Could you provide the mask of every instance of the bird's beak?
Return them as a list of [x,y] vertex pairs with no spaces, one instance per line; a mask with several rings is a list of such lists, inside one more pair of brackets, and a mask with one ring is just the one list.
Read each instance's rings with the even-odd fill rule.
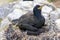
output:
[[42,8],[42,6],[41,6],[37,9],[41,10]]

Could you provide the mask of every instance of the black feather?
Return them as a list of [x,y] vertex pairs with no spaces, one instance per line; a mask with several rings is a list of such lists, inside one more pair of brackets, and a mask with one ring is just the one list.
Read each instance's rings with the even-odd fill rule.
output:
[[39,28],[42,28],[45,23],[45,19],[42,15],[41,13],[41,9],[39,10],[38,8],[41,6],[37,5],[33,8],[33,12],[32,13],[30,12],[26,13],[26,14],[21,16],[18,21],[18,24],[19,28],[24,29],[35,32],[36,30],[37,32]]

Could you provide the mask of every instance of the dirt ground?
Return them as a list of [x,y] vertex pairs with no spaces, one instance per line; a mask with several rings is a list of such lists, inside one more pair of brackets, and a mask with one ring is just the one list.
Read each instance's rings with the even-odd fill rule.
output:
[[56,0],[56,1],[52,3],[55,5],[57,5],[55,6],[60,8],[60,0]]

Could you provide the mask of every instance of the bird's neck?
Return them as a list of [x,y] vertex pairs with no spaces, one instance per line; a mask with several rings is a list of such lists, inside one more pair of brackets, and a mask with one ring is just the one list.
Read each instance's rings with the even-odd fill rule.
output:
[[41,19],[42,15],[41,16],[41,12],[35,12],[34,15],[36,18]]

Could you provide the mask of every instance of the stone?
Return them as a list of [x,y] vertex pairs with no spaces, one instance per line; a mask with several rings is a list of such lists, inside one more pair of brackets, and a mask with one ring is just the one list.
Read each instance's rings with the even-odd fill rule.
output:
[[60,19],[58,19],[54,22],[56,23],[56,28],[60,30]]
[[24,13],[22,10],[18,9],[14,9],[14,11],[7,16],[8,19],[12,21],[12,20],[19,19]]
[[50,13],[52,10],[52,8],[48,6],[43,6],[42,11],[46,13]]

